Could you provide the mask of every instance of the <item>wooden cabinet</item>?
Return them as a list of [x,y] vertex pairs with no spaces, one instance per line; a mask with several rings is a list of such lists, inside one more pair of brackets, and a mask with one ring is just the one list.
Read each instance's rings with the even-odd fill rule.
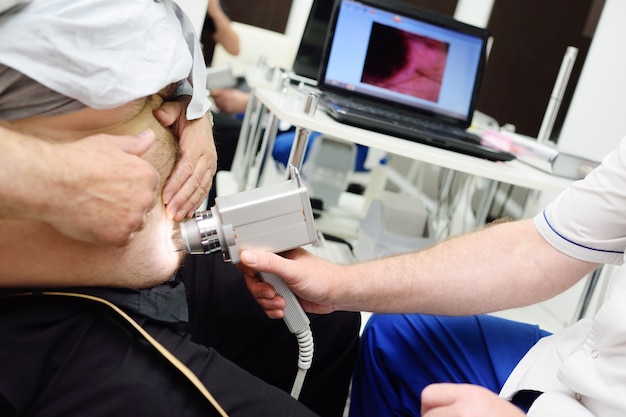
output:
[[248,0],[227,0],[223,2],[227,4],[232,19],[244,23],[260,27],[278,32],[284,33],[292,4],[292,0],[258,0],[254,1]]
[[411,4],[431,10],[440,13],[450,16],[453,16],[457,5],[457,0],[402,0],[403,2]]

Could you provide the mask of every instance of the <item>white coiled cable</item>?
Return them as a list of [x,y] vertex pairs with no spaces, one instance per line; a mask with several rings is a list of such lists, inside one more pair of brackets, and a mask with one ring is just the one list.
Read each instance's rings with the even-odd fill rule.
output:
[[299,351],[298,364],[298,371],[292,388],[291,395],[293,398],[298,399],[303,385],[306,374],[311,365],[313,356],[314,346],[312,333],[309,326],[308,326],[295,334],[298,342]]

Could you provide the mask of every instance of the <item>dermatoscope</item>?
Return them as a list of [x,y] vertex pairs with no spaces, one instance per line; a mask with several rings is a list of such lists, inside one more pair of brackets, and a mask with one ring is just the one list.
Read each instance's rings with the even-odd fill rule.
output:
[[[297,169],[291,165],[288,169],[288,179],[282,182],[226,196],[216,197],[214,206],[207,210],[197,212],[191,219],[181,222],[179,231],[175,233],[174,240],[181,245],[181,249],[193,254],[208,254],[221,251],[225,261],[239,264],[239,254],[244,248],[278,253],[309,244],[317,242],[317,237],[312,210],[307,189],[303,186]],[[298,340],[300,354],[298,361],[299,372],[293,387],[291,395],[298,398],[305,373],[310,367],[313,351],[313,342],[308,318],[296,297],[279,277],[269,273],[260,272],[261,278],[273,286],[277,294],[281,295],[286,301],[284,320],[291,332],[295,334]]]

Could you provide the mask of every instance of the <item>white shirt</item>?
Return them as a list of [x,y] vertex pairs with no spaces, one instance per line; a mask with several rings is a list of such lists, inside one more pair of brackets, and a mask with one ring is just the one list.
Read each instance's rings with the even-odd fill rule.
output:
[[[626,328],[626,278],[616,277],[605,301],[593,319],[582,320],[571,327],[539,341],[520,362],[509,377],[500,394],[508,398],[521,389],[533,389],[545,392],[533,404],[527,415],[539,417],[621,417],[626,416]],[[536,228],[548,242],[563,253],[582,260],[599,263],[623,264],[626,243],[626,137],[617,150],[607,156],[601,165],[583,180],[575,183],[534,219]]]
[[19,8],[7,9],[24,0],[0,0],[0,62],[24,74],[50,89],[79,101],[91,108],[102,109],[116,107],[136,99],[156,93],[169,84],[184,80],[192,99],[187,111],[187,119],[201,118],[210,108],[206,86],[206,69],[199,42],[191,23],[177,4],[170,0],[32,0]]

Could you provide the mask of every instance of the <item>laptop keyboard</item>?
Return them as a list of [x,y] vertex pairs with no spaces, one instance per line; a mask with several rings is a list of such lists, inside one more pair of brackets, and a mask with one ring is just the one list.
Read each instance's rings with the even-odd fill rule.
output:
[[478,135],[471,133],[466,130],[435,121],[422,118],[417,118],[409,114],[389,109],[382,106],[374,106],[354,100],[348,100],[342,97],[331,95],[330,100],[338,104],[361,112],[370,114],[385,123],[394,122],[411,130],[418,131],[437,136],[443,136],[475,144],[481,144],[481,139]]
[[331,117],[340,122],[406,139],[465,154],[493,161],[509,161],[516,158],[513,154],[501,151],[481,145],[481,137],[460,128],[434,122],[416,123],[417,118],[401,114],[379,106],[364,105],[348,98],[341,101],[350,103],[346,105],[339,104],[339,100],[331,99],[329,94],[325,93],[322,97],[326,105],[326,111]]

